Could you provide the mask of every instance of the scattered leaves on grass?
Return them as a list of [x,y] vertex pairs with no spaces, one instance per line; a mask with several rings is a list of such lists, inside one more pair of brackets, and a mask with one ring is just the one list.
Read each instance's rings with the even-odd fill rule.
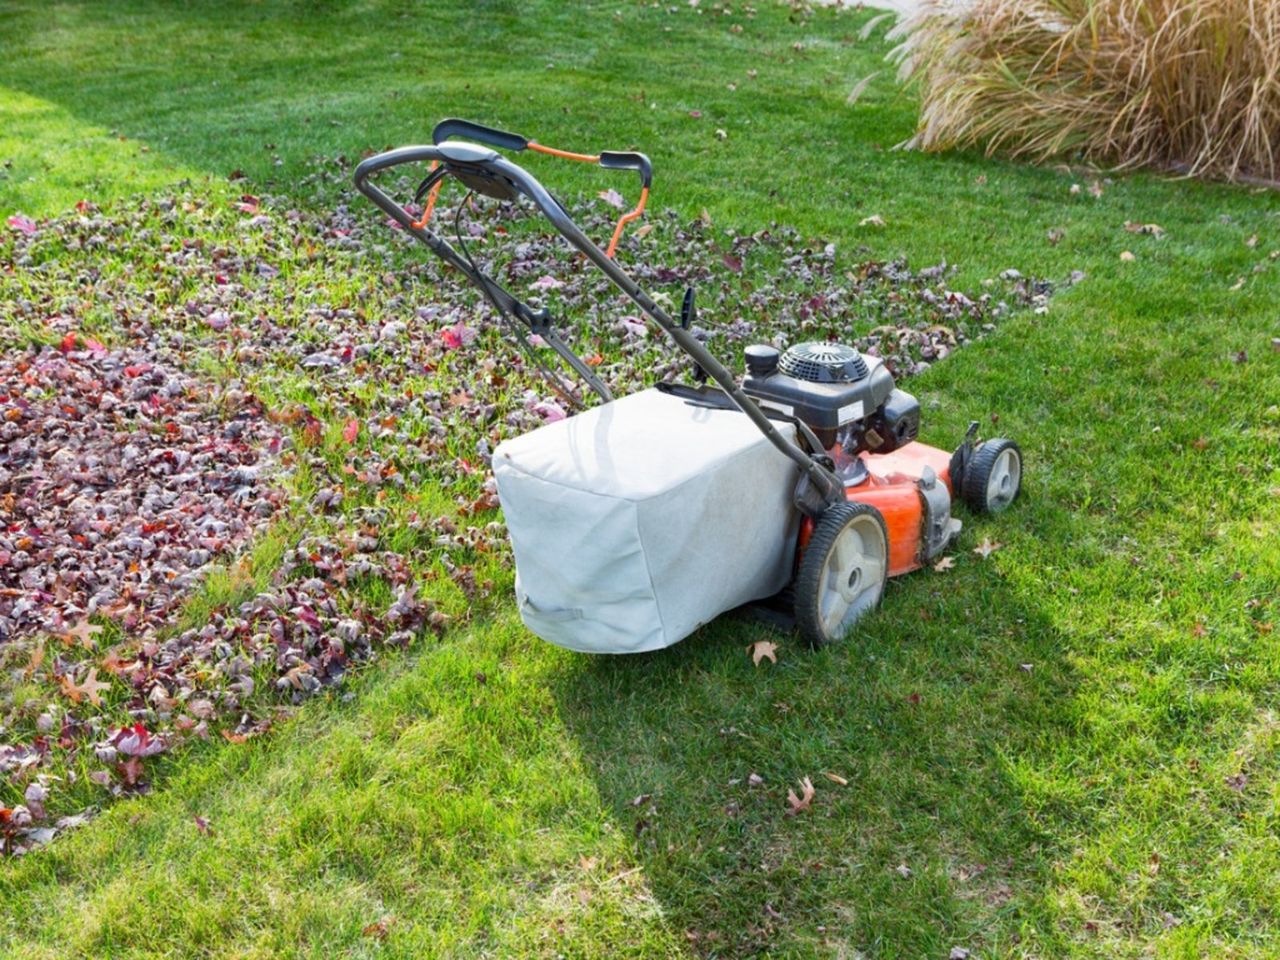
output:
[[815,789],[809,777],[805,777],[800,781],[801,793],[798,797],[793,789],[788,789],[787,800],[788,806],[787,815],[794,816],[810,808],[815,795]]
[[766,658],[773,663],[777,664],[777,644],[766,640],[760,640],[754,642],[747,647],[747,650],[751,656],[755,666],[758,667],[761,661]]

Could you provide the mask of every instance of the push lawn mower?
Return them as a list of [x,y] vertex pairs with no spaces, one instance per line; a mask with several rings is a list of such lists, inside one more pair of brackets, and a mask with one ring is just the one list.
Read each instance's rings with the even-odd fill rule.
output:
[[[956,496],[978,513],[998,513],[1013,503],[1020,490],[1023,457],[1011,439],[976,440],[976,421],[953,453],[919,443],[920,406],[914,397],[898,388],[883,361],[836,342],[800,343],[781,352],[770,345],[749,346],[742,383],[694,337],[694,291],[686,291],[679,321],[668,315],[613,259],[623,228],[643,213],[651,183],[651,162],[637,152],[571,153],[467,121],[448,119],[435,126],[432,145],[402,147],[368,158],[355,171],[356,186],[400,226],[476,285],[522,349],[560,394],[581,406],[573,384],[545,363],[547,348],[559,356],[604,403],[499,445],[492,464],[515,555],[517,596],[523,619],[536,634],[573,650],[632,653],[671,645],[724,611],[763,598],[790,595],[799,632],[815,647],[838,639],[880,601],[887,578],[913,571],[943,553],[961,526],[951,510]],[[666,384],[618,400],[560,334],[548,310],[532,308],[499,284],[476,263],[459,231],[457,248],[428,227],[441,185],[451,176],[471,192],[503,201],[528,200],[585,259],[596,266],[696,363],[698,385]],[[531,174],[493,149],[533,151],[640,175],[639,204],[619,219],[606,251],[586,236],[559,202]],[[414,197],[424,212],[416,217],[370,180],[375,173],[408,164],[430,165]]]

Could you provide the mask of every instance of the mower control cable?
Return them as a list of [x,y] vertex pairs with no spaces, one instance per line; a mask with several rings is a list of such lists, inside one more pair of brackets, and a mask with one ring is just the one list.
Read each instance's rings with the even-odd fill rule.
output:
[[[462,233],[460,221],[462,211],[473,197],[474,191],[469,191],[456,208],[453,220],[455,236],[462,255],[472,269],[473,276],[485,297],[515,339],[519,348],[536,367],[541,377],[561,399],[578,411],[586,408],[582,398],[561,374],[548,366],[542,359],[522,328],[521,321],[535,334],[549,342],[560,339],[551,326],[551,313],[545,308],[534,311],[504,289],[477,264]],[[566,347],[564,351],[557,350],[597,392],[608,398],[609,392],[588,367],[579,361],[577,355]],[[508,301],[514,306],[510,309],[505,305]]]

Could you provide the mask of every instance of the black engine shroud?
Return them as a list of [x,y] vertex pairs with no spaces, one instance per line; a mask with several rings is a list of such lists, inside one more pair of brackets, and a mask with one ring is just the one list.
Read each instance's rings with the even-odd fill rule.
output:
[[895,387],[894,379],[880,358],[861,355],[855,348],[839,344],[820,342],[794,345],[783,354],[770,345],[753,345],[746,349],[747,374],[742,389],[763,405],[794,416],[809,426],[828,450],[839,441],[850,454],[863,450],[889,452],[917,439],[921,409],[915,397]]

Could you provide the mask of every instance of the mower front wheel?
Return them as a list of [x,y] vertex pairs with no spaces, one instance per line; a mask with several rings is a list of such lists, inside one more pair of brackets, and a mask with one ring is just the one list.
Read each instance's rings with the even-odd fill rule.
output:
[[879,604],[887,580],[889,551],[887,530],[883,517],[875,507],[858,501],[830,505],[817,521],[801,559],[794,583],[795,620],[802,637],[814,648],[842,639],[855,623]]
[[966,504],[977,513],[993,514],[1001,512],[1011,505],[1020,492],[1022,471],[1022,454],[1014,440],[999,438],[983,442],[973,453],[964,468],[960,481],[961,495]]

